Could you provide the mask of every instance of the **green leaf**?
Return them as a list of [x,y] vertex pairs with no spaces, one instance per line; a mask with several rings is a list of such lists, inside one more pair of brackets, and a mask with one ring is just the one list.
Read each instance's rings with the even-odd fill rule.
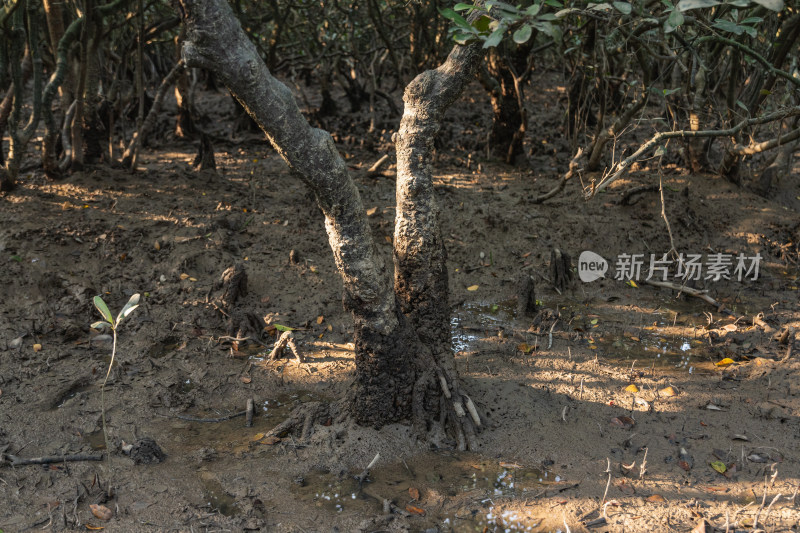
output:
[[626,2],[614,1],[613,5],[618,11],[625,15],[629,15],[632,11],[632,7],[630,3]]
[[736,35],[741,35],[744,31],[743,27],[733,22],[725,20],[716,20],[712,26],[720,30],[732,33]]
[[528,41],[532,34],[532,28],[529,24],[525,24],[516,31],[514,32],[513,37],[514,42],[518,44],[522,44]]
[[105,321],[98,321],[98,322],[91,323],[90,328],[100,330],[106,329],[112,327],[111,324]]
[[488,48],[497,46],[501,42],[506,29],[504,25],[500,24],[497,28],[486,40],[484,43],[483,48]]
[[287,326],[278,324],[274,324],[275,328],[279,331],[283,332],[290,331],[294,331],[295,328],[294,328]]
[[93,302],[95,306],[100,313],[103,318],[110,323],[113,324],[113,317],[108,307],[101,297],[99,295],[94,297]]
[[563,3],[557,0],[545,0],[545,4],[551,7],[558,8],[563,8]]
[[663,89],[663,91],[662,91],[664,96],[667,96],[677,92],[681,90],[681,88],[674,88],[672,89]]
[[770,10],[777,12],[781,11],[784,7],[784,3],[783,0],[752,0],[756,3]]
[[475,35],[457,32],[453,36],[454,40],[457,44],[464,45],[473,40],[475,37]]
[[463,16],[462,16],[450,8],[445,8],[443,9],[439,9],[440,14],[446,18],[453,21],[456,25],[471,32],[472,28],[470,25]]
[[457,3],[453,8],[454,10],[459,11],[470,9],[474,9],[476,7],[475,6],[471,4],[461,3]]
[[683,24],[684,20],[684,17],[680,11],[674,8],[673,10],[668,18],[664,23],[664,29],[665,33],[669,33],[673,31]]
[[721,461],[714,461],[710,463],[710,465],[714,470],[721,474],[725,473],[727,469],[726,464]]
[[712,7],[720,4],[721,2],[717,0],[680,0],[678,5],[678,9],[682,12],[694,9]]
[[489,26],[492,20],[489,16],[483,15],[473,22],[472,26],[479,32],[483,34],[484,33],[489,33]]
[[[557,25],[552,24],[548,22],[542,22],[538,23],[534,23],[534,27],[539,31],[551,37],[557,43],[561,42],[563,35],[561,28]],[[565,50],[565,54],[569,53]]]
[[121,323],[121,320],[127,317],[134,309],[138,307],[140,299],[140,295],[141,294],[137,293],[133,295],[125,305],[117,317],[117,324]]
[[21,262],[22,260],[22,258],[18,255],[13,255],[9,258],[12,260],[17,262]]
[[542,4],[538,3],[532,5],[525,10],[525,14],[530,17],[534,17],[538,14],[541,9]]

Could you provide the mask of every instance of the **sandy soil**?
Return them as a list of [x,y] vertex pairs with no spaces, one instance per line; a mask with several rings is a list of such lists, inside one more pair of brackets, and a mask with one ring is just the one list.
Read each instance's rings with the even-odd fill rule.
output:
[[[800,328],[798,305],[800,221],[798,166],[764,199],[712,176],[688,175],[675,165],[664,167],[665,206],[677,249],[686,253],[762,254],[758,280],[704,282],[709,294],[735,312],[731,317],[698,298],[676,298],[674,291],[609,279],[573,285],[561,294],[551,284],[550,251],[556,247],[575,257],[589,249],[611,260],[620,253],[664,254],[670,246],[657,192],[644,192],[625,206],[618,201],[631,187],[658,182],[657,169],[645,165],[591,202],[581,200],[577,180],[544,206],[529,200],[552,187],[568,162],[568,147],[559,133],[560,106],[555,88],[532,109],[531,168],[512,168],[484,161],[478,149],[469,155],[458,146],[485,137],[488,113],[462,114],[447,127],[437,163],[437,182],[449,257],[454,339],[458,369],[487,421],[479,452],[467,454],[414,442],[407,426],[367,429],[344,422],[318,427],[309,442],[263,436],[302,402],[342,398],[354,373],[350,319],[341,309],[341,286],[313,198],[264,142],[214,130],[218,172],[190,170],[196,146],[165,136],[142,154],[141,170],[133,174],[99,167],[50,184],[34,169],[23,176],[18,190],[0,199],[0,454],[0,530],[5,531],[96,529],[128,531],[691,531],[704,520],[724,531],[797,531],[800,526],[797,492],[800,481],[800,351],[792,327]],[[293,327],[306,363],[264,361],[276,339],[274,326],[256,341],[231,342],[225,316],[213,305],[221,272],[238,262],[248,271],[248,291],[236,308],[268,322]],[[111,345],[88,327],[98,318],[91,299],[100,293],[115,312],[136,292],[143,302],[120,329],[118,351],[105,396],[112,460],[12,466],[12,459],[99,453],[104,449],[99,391],[110,359]],[[389,257],[393,224],[394,182],[387,176],[357,179],[379,248]],[[514,316],[517,280],[524,271],[534,277],[541,312],[535,317]],[[376,161],[388,143],[363,146],[340,134],[340,149],[356,172]],[[124,450],[148,436],[167,454],[163,462],[138,465]],[[242,411],[252,398],[258,414],[249,429],[241,416],[213,424],[178,417],[217,418]],[[353,478],[379,453],[380,459],[361,488]],[[91,503],[110,509],[110,521],[92,515]]]

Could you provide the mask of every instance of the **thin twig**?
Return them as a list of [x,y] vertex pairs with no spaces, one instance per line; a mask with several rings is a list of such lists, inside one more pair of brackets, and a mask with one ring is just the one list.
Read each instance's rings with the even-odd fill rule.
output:
[[22,458],[7,453],[5,456],[11,466],[40,465],[67,462],[94,461],[102,461],[106,454],[78,454],[58,456],[47,456],[32,458]]

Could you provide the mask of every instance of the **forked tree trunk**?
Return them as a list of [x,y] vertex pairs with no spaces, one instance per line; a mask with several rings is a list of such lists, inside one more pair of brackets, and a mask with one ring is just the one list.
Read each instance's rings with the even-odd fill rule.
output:
[[389,422],[413,420],[419,433],[439,414],[448,420],[462,449],[476,446],[474,426],[480,422],[473,403],[460,392],[449,343],[447,280],[443,244],[439,234],[438,211],[434,201],[429,156],[442,114],[460,93],[478,59],[479,47],[457,48],[439,69],[421,74],[409,85],[405,96],[407,108],[398,137],[398,220],[396,230],[396,291],[402,303],[399,307],[384,263],[377,253],[359,192],[327,132],[311,127],[300,112],[290,90],[272,76],[251,42],[246,37],[226,0],[179,0],[187,33],[182,53],[187,65],[211,70],[225,84],[264,131],[280,155],[314,192],[325,219],[326,232],[344,287],[344,305],[354,318],[356,362],[356,380],[350,410],[357,422],[378,427]]

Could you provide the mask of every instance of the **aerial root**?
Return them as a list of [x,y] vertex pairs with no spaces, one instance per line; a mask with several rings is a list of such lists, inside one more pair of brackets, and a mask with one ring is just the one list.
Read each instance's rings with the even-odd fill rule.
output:
[[425,412],[425,396],[433,390],[440,390],[440,423],[448,432],[454,436],[459,451],[476,450],[478,446],[476,434],[478,430],[482,425],[478,410],[471,398],[460,390],[459,380],[446,374],[445,370],[436,365],[433,369],[429,367],[424,370],[415,384],[413,392],[413,425],[416,435],[425,435],[429,415]]

